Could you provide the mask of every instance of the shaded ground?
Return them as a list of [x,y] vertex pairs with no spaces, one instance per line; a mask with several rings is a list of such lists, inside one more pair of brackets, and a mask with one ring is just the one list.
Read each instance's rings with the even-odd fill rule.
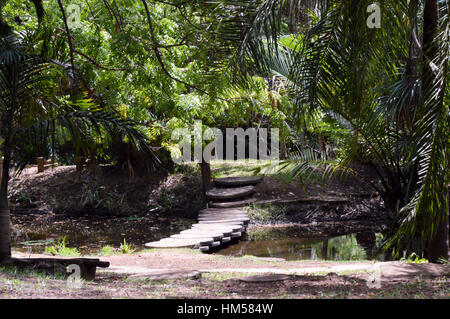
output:
[[188,167],[176,174],[169,174],[163,171],[154,173],[150,176],[135,176],[131,178],[119,170],[109,166],[100,166],[93,169],[85,169],[81,172],[77,172],[74,166],[62,166],[48,169],[38,174],[35,167],[28,168],[20,175],[11,179],[9,195],[12,213],[17,214],[42,213],[51,212],[56,214],[116,216],[146,215],[148,213],[155,215],[163,215],[194,217],[199,208],[203,208],[205,199],[201,192],[200,178],[193,168]]
[[[160,250],[124,256],[101,257],[111,262],[111,270],[98,272],[97,280],[90,282],[86,281],[78,288],[71,286],[62,278],[17,273],[10,269],[0,272],[0,298],[265,298],[440,298],[450,298],[450,282],[449,271],[442,271],[443,267],[434,265],[416,265],[401,263],[388,263],[389,268],[382,268],[382,275],[379,287],[373,284],[373,271],[346,271],[339,274],[331,271],[317,271],[323,268],[336,269],[332,267],[342,267],[343,263],[317,262],[284,262],[253,258],[231,258],[193,253],[191,250]],[[206,267],[199,275],[181,279],[170,279],[152,278],[151,272],[159,269],[165,265],[172,269],[198,269]],[[283,269],[288,270],[292,267],[299,269],[311,269],[311,274],[282,276],[266,282],[267,276],[255,276],[258,270],[269,272]],[[129,266],[131,271],[127,273],[114,273],[114,267]],[[348,269],[361,265],[371,266],[370,262],[345,263]],[[134,277],[132,269],[137,267],[146,268],[149,273],[137,272]],[[230,267],[228,271],[221,271],[219,267]],[[208,269],[217,271],[208,273]],[[250,271],[244,273],[245,268]]]
[[141,298],[237,298],[241,299],[250,298],[264,299],[279,298],[318,298],[322,299],[335,298],[365,298],[410,298],[414,299],[421,298],[437,299],[450,297],[449,278],[439,278],[428,280],[417,278],[404,283],[388,283],[381,289],[371,289],[367,287],[365,275],[352,275],[338,276],[334,275],[320,276],[294,276],[290,279],[279,282],[255,283],[246,283],[234,279],[224,280],[218,280],[209,275],[197,280],[171,280],[153,281],[142,279],[129,279],[125,277],[108,274],[101,275],[95,282],[85,282],[80,289],[70,289],[63,280],[11,276],[0,274],[0,298],[74,298],[78,299]]

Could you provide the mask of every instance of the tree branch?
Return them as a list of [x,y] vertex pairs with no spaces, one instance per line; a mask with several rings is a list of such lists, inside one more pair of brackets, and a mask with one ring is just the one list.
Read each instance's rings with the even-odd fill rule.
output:
[[103,66],[96,62],[96,61],[85,54],[77,50],[74,50],[74,54],[75,53],[81,56],[87,60],[92,64],[98,68],[105,70],[112,71],[123,71],[126,69],[115,68],[107,67]]

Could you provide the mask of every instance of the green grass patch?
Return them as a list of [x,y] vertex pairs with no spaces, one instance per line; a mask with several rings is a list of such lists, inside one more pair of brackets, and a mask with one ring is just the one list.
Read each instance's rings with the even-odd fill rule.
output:
[[220,178],[232,176],[254,176],[255,172],[258,168],[262,168],[265,164],[263,161],[249,160],[242,160],[238,161],[211,161],[211,172],[213,178]]
[[45,253],[53,255],[66,256],[81,256],[81,254],[78,250],[77,248],[70,248],[66,246],[66,237],[64,236],[52,246],[48,246],[44,248]]
[[250,219],[255,222],[264,224],[278,222],[287,221],[286,214],[286,207],[282,207],[274,205],[269,204],[265,206],[252,204],[252,205],[246,208]]
[[123,254],[130,254],[134,252],[136,250],[132,248],[132,244],[131,243],[127,243],[125,237],[124,240],[122,244],[120,245],[120,249]]
[[[65,280],[66,276],[60,273],[49,274],[42,271],[37,270],[29,268],[23,268],[13,265],[3,265],[5,266],[0,266],[0,273],[9,276],[16,278],[25,277],[23,278],[31,277],[45,279],[52,279]],[[7,279],[10,280],[12,279]]]

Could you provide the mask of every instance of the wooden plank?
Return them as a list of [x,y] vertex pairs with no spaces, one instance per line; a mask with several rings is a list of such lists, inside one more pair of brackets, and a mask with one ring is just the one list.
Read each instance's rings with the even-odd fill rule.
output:
[[110,266],[109,262],[100,261],[100,259],[96,258],[12,258],[13,261],[19,264],[27,264],[52,263],[57,263],[66,265],[75,264],[83,264],[88,266],[92,266],[106,268]]

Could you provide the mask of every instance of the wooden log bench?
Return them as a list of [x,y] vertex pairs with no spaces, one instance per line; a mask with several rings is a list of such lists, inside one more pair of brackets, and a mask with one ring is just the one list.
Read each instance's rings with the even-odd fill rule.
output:
[[64,258],[13,258],[3,264],[16,266],[22,268],[40,271],[51,274],[59,273],[67,275],[71,275],[67,270],[68,265],[78,265],[80,268],[80,278],[87,280],[95,280],[96,267],[107,268],[111,263],[102,261],[96,258],[70,258],[72,259]]

